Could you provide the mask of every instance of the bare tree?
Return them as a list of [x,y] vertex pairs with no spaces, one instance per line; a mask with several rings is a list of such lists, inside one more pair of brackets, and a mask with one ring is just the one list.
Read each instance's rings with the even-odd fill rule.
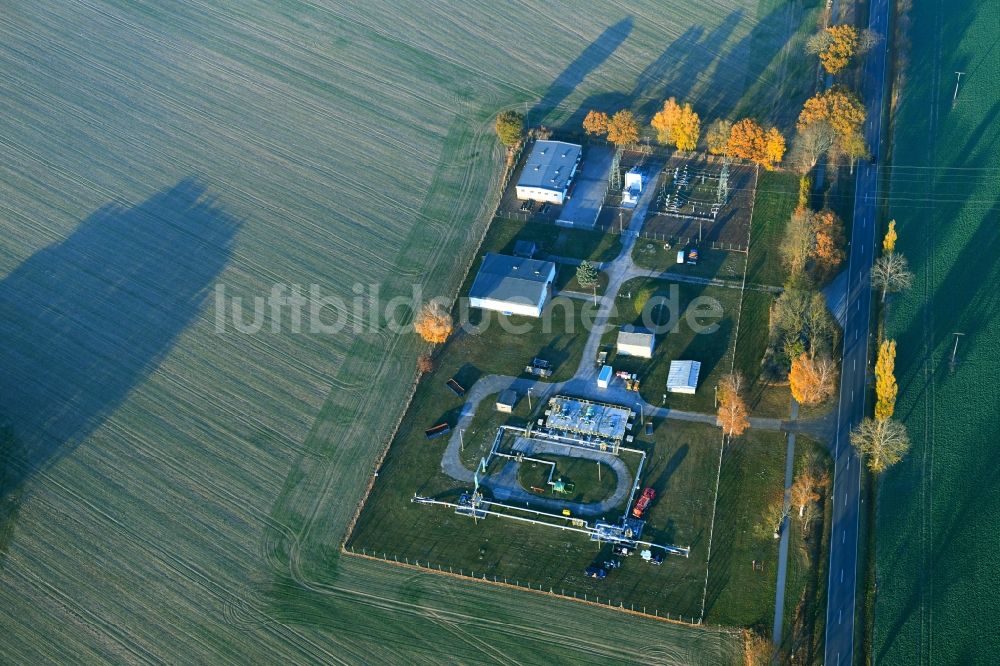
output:
[[816,245],[816,236],[813,221],[813,213],[807,209],[797,209],[793,213],[787,226],[779,247],[782,259],[792,275],[800,275],[804,273],[809,259]]
[[876,474],[880,473],[899,462],[911,446],[905,426],[898,421],[892,419],[878,420],[871,418],[865,418],[850,435],[851,443],[861,455],[866,458],[869,469]]
[[912,285],[914,276],[908,269],[907,259],[901,253],[892,253],[881,256],[874,262],[871,272],[872,287],[881,290],[882,294],[881,301],[885,301],[887,293],[904,291]]
[[804,126],[796,135],[793,142],[790,162],[797,165],[799,173],[805,173],[812,169],[818,163],[819,159],[833,147],[837,137],[836,131],[828,121],[820,120]]
[[821,31],[808,37],[805,42],[804,47],[805,52],[812,55],[817,55],[825,50],[833,43],[833,37],[826,29]]
[[881,35],[870,29],[866,28],[860,32],[858,44],[858,53],[863,54],[868,52],[876,46],[881,43],[882,39]]

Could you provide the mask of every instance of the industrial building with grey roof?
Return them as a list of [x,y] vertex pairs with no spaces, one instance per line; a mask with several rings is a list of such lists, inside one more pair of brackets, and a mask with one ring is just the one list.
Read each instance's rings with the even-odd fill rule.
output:
[[549,295],[556,273],[556,265],[551,262],[491,253],[487,253],[469,292],[470,306],[497,311],[539,317]]
[[538,140],[534,145],[525,163],[516,187],[517,198],[562,204],[581,158],[583,148],[579,145],[560,141]]

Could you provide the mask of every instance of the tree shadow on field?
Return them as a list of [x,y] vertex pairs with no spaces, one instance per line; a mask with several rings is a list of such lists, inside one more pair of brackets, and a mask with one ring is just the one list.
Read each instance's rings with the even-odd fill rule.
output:
[[556,78],[550,85],[546,92],[528,114],[528,120],[537,124],[541,123],[550,112],[558,107],[582,82],[586,76],[606,61],[615,50],[621,45],[631,32],[633,25],[633,18],[627,17],[606,29],[571,62]]
[[[88,436],[163,359],[179,334],[195,320],[229,256],[240,223],[222,211],[206,194],[206,185],[188,178],[133,207],[107,205],[82,222],[68,237],[33,254],[0,282],[0,368],[0,413],[5,422],[5,441],[12,444],[0,460],[0,496],[5,504],[17,499],[31,476],[67,453]],[[13,508],[4,515],[17,515]]]
[[703,25],[690,26],[638,75],[633,89],[628,92],[605,91],[588,96],[567,121],[565,126],[572,131],[578,131],[586,114],[593,109],[612,113],[622,108],[631,108],[641,120],[650,118],[657,111],[665,96],[675,96],[682,100],[690,93],[700,74],[720,57],[719,52],[743,16],[741,10],[729,14],[720,25],[707,34]]

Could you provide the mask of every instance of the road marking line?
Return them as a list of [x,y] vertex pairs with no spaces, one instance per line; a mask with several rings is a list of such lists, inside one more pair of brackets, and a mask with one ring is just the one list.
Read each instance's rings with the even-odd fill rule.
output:
[[844,579],[844,571],[845,570],[841,569],[840,574],[840,582],[843,583]]
[[848,502],[848,495],[845,491],[844,500],[844,505],[846,506]]
[[[842,530],[842,543],[845,543],[846,541],[846,530]],[[846,503],[846,494],[845,496],[845,505]]]
[[842,624],[842,609],[838,611],[838,624]]

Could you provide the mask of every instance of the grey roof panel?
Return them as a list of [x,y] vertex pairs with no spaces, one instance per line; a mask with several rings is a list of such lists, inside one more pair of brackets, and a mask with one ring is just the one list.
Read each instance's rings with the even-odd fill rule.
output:
[[522,171],[517,186],[524,187],[547,189],[561,192],[565,190],[580,158],[583,148],[578,144],[556,141],[536,141]]
[[539,302],[546,288],[549,277],[555,266],[553,262],[516,257],[491,253],[487,253],[474,281],[469,293],[470,298],[490,299],[514,303],[535,304]]

